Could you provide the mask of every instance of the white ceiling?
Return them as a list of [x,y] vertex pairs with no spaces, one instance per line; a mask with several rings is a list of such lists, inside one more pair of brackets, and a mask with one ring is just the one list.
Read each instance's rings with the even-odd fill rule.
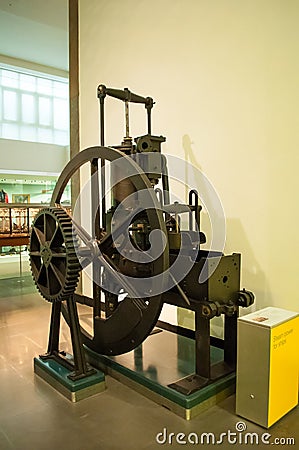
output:
[[0,0],[0,54],[64,70],[68,70],[68,0]]

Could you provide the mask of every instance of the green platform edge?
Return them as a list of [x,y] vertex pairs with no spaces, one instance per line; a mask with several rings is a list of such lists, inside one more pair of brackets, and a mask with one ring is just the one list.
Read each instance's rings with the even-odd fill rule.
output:
[[197,406],[205,401],[222,393],[226,390],[227,396],[232,394],[235,390],[236,376],[234,372],[202,388],[198,391],[188,396],[185,395],[167,386],[158,383],[148,378],[144,375],[128,368],[114,360],[111,357],[100,355],[85,347],[88,360],[91,365],[105,371],[105,367],[113,370],[119,373],[143,386],[187,410],[189,410]]
[[[98,386],[96,393],[103,391],[105,388],[105,375],[103,372],[96,369],[96,373],[80,379],[74,381],[68,378],[68,375],[72,372],[63,366],[53,359],[48,359],[44,360],[39,357],[35,357],[33,361],[34,361],[34,372],[38,375],[45,379],[51,385],[62,393],[62,390],[57,388],[59,387],[56,384],[51,382],[51,380],[55,380],[58,384],[64,387],[70,394],[74,393],[78,394],[79,392],[88,391],[92,394],[92,390],[90,388]],[[44,373],[47,376],[43,376]],[[84,396],[81,398],[85,398]]]

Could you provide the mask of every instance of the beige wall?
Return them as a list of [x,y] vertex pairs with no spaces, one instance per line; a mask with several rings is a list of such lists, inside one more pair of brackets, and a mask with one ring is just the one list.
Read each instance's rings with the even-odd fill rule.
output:
[[[153,96],[156,102],[153,112],[153,133],[167,136],[165,151],[190,160],[204,171],[214,185],[223,203],[227,220],[227,252],[238,251],[242,253],[242,284],[256,293],[256,308],[272,305],[298,311],[298,246],[299,138],[299,2],[295,0],[120,0],[80,0],[80,111],[82,148],[98,143],[98,105],[96,95],[97,84],[103,83],[110,87],[128,87],[137,94]],[[122,105],[114,99],[107,102],[107,144],[117,144],[123,136]],[[144,112],[141,106],[133,106],[132,110],[133,134],[144,133]]]

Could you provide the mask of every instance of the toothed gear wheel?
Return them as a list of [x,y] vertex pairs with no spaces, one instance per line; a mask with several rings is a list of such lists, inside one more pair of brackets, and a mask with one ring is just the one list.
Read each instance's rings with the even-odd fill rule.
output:
[[49,207],[41,210],[35,217],[31,231],[29,247],[30,262],[33,278],[38,289],[42,296],[48,301],[53,302],[65,300],[69,296],[74,293],[79,279],[80,265],[76,253],[77,239],[74,233],[71,218],[62,208]]

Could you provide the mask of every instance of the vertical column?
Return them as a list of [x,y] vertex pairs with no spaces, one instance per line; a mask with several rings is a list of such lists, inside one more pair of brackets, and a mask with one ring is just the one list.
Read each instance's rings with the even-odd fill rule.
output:
[[51,317],[50,326],[49,337],[47,353],[48,354],[44,356],[56,354],[59,352],[59,344],[60,324],[61,302],[53,302],[52,304]]
[[[80,148],[79,125],[79,73],[78,75],[79,67],[78,44],[78,0],[69,0],[69,83],[70,127],[70,159],[79,152]],[[78,172],[72,178],[72,184],[71,188],[72,192],[72,208],[80,192],[80,177]]]
[[196,374],[200,376],[205,378],[210,379],[211,370],[210,349],[210,320],[202,316],[199,312],[195,312],[195,332],[196,354]]
[[225,316],[224,319],[224,361],[231,366],[234,367],[236,366],[237,348],[237,326],[238,310],[231,316]]

